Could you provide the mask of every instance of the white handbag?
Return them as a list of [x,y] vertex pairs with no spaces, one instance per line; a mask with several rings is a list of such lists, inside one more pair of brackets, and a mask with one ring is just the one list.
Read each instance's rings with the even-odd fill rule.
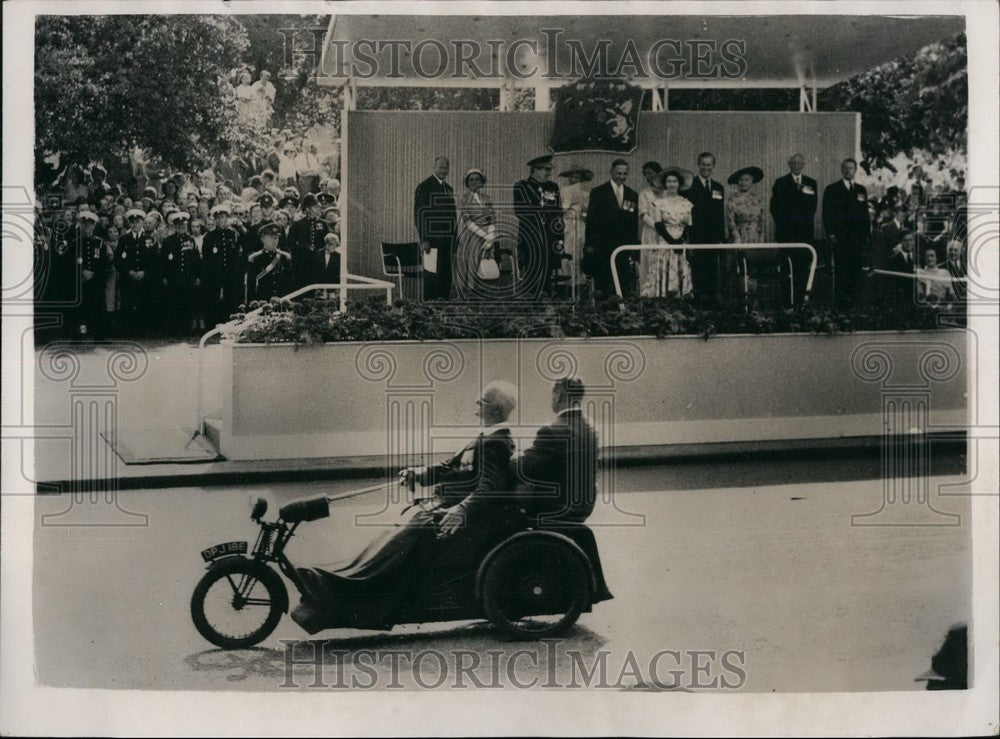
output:
[[480,259],[477,270],[477,278],[484,281],[493,281],[500,278],[500,271],[499,266],[493,255],[491,243],[485,243],[482,248]]

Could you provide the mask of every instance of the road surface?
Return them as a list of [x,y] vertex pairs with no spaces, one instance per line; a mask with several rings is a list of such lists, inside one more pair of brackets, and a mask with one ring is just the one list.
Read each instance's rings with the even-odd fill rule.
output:
[[[959,525],[918,527],[851,527],[851,515],[877,510],[882,497],[880,480],[850,480],[857,463],[846,460],[832,482],[818,481],[800,465],[799,475],[775,475],[775,464],[748,464],[726,476],[727,485],[678,487],[676,469],[649,466],[620,472],[614,506],[604,502],[593,517],[611,525],[594,526],[613,601],[597,604],[560,643],[538,645],[503,641],[487,624],[470,622],[398,627],[388,634],[335,629],[310,637],[285,616],[272,636],[255,649],[221,653],[201,638],[189,619],[189,597],[204,568],[198,551],[212,544],[254,536],[247,499],[263,494],[275,507],[296,497],[362,487],[366,481],[119,492],[117,506],[147,517],[147,526],[59,526],[60,514],[74,507],[69,496],[37,496],[33,611],[38,682],[51,686],[146,689],[313,690],[471,687],[475,682],[512,689],[525,685],[633,690],[851,691],[923,689],[918,681],[951,625],[969,622],[971,559],[968,497],[935,496],[936,508],[961,515]],[[293,562],[305,565],[333,561],[355,552],[374,531],[356,522],[385,521],[384,498],[378,494],[335,504],[330,519],[304,525],[287,551]],[[91,505],[102,524],[115,508]],[[307,664],[286,666],[289,639],[294,659]],[[705,467],[703,476],[711,481],[718,471]],[[698,476],[690,468],[680,479]]]

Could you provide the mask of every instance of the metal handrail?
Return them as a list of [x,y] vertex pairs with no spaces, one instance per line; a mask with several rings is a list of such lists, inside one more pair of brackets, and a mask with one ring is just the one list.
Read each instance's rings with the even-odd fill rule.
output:
[[[261,307],[248,312],[242,317],[218,325],[204,334],[199,340],[198,349],[198,372],[195,431],[194,438],[205,433],[205,426],[203,412],[203,381],[204,349],[209,339],[262,314],[264,306]],[[302,287],[282,297],[281,300],[290,300],[308,293],[321,290],[325,292],[346,290],[385,289],[387,305],[392,305],[392,297],[393,283],[375,278],[346,274],[340,283],[314,284]],[[346,306],[342,300],[339,312],[344,312]]]
[[[917,271],[913,272],[901,272],[879,269],[870,269],[866,274],[870,275],[874,274],[920,280],[925,280],[951,283],[958,282],[967,282],[968,277],[962,276],[945,276],[931,275]],[[925,268],[916,268],[920,270]]]
[[619,253],[626,251],[681,251],[684,259],[688,250],[729,250],[734,251],[788,249],[801,249],[808,250],[811,255],[810,270],[805,289],[804,302],[808,302],[811,291],[818,262],[817,253],[813,246],[804,242],[786,243],[768,243],[714,244],[681,244],[677,245],[665,244],[627,245],[620,246],[614,249],[610,257],[610,263],[615,290],[619,298],[623,298],[616,262],[616,258]]

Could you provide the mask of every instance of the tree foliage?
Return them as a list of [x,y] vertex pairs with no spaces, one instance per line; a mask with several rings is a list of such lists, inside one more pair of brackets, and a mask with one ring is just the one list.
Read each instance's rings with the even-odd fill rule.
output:
[[174,166],[183,166],[201,151],[224,148],[232,130],[232,110],[220,103],[220,81],[230,68],[238,64],[249,44],[241,26],[226,16],[39,16],[36,27],[35,93],[36,147],[44,151],[63,152],[84,160],[105,158],[137,146],[149,150]]
[[924,150],[934,156],[943,156],[952,151],[965,152],[967,144],[968,106],[967,53],[965,34],[959,34],[952,38],[925,47],[915,54],[875,67],[819,93],[819,110],[857,111],[862,114],[862,147],[865,169],[892,167],[889,160],[898,154],[910,155],[916,150]]

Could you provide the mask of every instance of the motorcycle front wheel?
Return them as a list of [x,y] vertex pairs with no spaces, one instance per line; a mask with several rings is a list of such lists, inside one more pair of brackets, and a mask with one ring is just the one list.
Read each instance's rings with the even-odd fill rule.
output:
[[241,557],[234,557],[215,566],[204,575],[195,588],[191,602],[191,615],[195,626],[201,635],[211,643],[224,649],[234,649],[251,647],[266,639],[278,625],[283,611],[282,605],[285,588],[279,576],[270,568]]

